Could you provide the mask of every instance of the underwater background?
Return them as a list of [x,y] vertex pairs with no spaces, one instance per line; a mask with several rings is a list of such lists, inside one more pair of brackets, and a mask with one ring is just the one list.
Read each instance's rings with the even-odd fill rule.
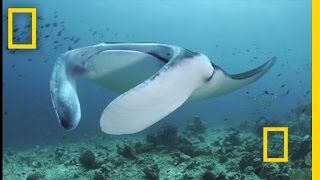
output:
[[[135,179],[254,179],[310,179],[311,164],[307,161],[311,151],[311,0],[245,0],[241,1],[227,0],[75,0],[34,1],[30,0],[4,0],[3,5],[3,93],[4,179]],[[103,110],[118,94],[84,80],[79,80],[77,86],[82,112],[82,117],[78,128],[67,133],[59,124],[52,105],[49,87],[52,70],[57,57],[68,50],[97,44],[103,42],[153,42],[174,44],[198,52],[206,54],[212,62],[221,67],[229,73],[235,74],[257,67],[275,55],[278,61],[263,77],[254,83],[228,95],[191,103],[187,103],[156,124],[140,133],[123,136],[112,136],[104,134],[99,127],[99,119]],[[8,7],[37,7],[37,50],[7,50],[7,11]],[[247,150],[245,146],[262,143],[260,131],[263,126],[289,126],[289,163],[270,165],[265,166],[259,159],[256,164],[249,164],[257,158],[262,158],[261,151],[256,152],[256,157],[246,157],[247,153],[263,147],[261,146]],[[30,15],[14,15],[13,30],[15,43],[30,42]],[[231,152],[235,149],[246,149],[242,152]],[[196,147],[201,147],[197,155]],[[234,149],[226,150],[229,145]]]

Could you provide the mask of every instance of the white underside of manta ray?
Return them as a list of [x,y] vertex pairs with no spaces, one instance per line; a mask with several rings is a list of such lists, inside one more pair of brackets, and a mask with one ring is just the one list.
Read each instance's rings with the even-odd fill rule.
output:
[[222,69],[214,64],[203,54],[191,51],[181,47],[167,44],[151,43],[107,43],[81,48],[69,51],[63,54],[58,58],[53,70],[50,86],[52,101],[60,123],[65,129],[70,130],[76,128],[79,123],[81,116],[81,110],[76,88],[76,78],[84,78],[93,81],[102,86],[121,94],[106,107],[103,112],[100,119],[100,125],[103,132],[116,135],[137,133],[145,129],[154,124],[171,113],[187,101],[200,100],[222,95],[229,93],[254,82],[266,73],[276,61],[276,56],[259,67],[247,72],[235,75],[231,75],[227,73]]

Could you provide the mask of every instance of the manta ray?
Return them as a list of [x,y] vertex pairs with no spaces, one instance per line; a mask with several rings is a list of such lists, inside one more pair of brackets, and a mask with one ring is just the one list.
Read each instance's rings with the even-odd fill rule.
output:
[[114,135],[131,134],[139,132],[154,124],[174,111],[186,102],[197,101],[227,94],[254,82],[261,77],[272,67],[276,60],[275,56],[262,65],[256,68],[243,73],[233,75],[226,72],[221,68],[213,63],[207,56],[201,53],[195,52],[179,46],[169,44],[153,43],[103,43],[101,44],[70,50],[59,56],[54,66],[50,83],[50,92],[54,108],[60,124],[65,130],[72,130],[77,127],[81,118],[81,110],[76,87],[76,79],[81,78],[86,79],[94,82],[103,87],[121,94],[108,105],[102,113],[100,120],[100,125],[103,132]]

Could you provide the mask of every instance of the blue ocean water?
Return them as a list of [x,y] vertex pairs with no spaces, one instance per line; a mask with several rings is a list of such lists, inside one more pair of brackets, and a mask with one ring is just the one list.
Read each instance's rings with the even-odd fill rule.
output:
[[[194,115],[198,115],[212,127],[230,127],[243,121],[256,119],[262,116],[274,119],[287,120],[295,107],[311,104],[311,1],[305,0],[273,0],[269,1],[253,0],[235,1],[227,0],[223,1],[213,0],[157,0],[153,1],[143,0],[131,1],[127,0],[111,1],[96,0],[42,1],[20,0],[11,1],[5,0],[3,10],[3,77],[4,100],[3,104],[4,146],[16,149],[25,149],[39,145],[54,144],[63,141],[66,135],[76,140],[80,140],[92,135],[103,134],[99,126],[99,119],[102,111],[118,94],[100,87],[91,82],[80,80],[77,85],[82,109],[82,118],[79,126],[75,131],[67,132],[60,127],[51,102],[49,86],[53,65],[59,55],[71,49],[97,44],[103,42],[154,42],[175,44],[205,54],[215,63],[230,73],[238,73],[246,71],[263,63],[271,57],[276,56],[278,60],[274,67],[262,78],[253,84],[231,94],[224,96],[184,105],[154,126],[148,128],[145,132],[156,131],[161,123],[168,122],[180,127],[184,126]],[[23,50],[11,51],[7,50],[7,11],[8,7],[36,7],[38,19],[37,24],[38,50]],[[27,17],[19,15],[14,23],[15,28],[22,41],[30,41]]]

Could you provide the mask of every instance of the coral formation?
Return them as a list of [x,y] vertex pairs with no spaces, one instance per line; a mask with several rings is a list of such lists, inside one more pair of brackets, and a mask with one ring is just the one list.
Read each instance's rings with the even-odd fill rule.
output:
[[159,145],[175,145],[177,138],[177,128],[173,126],[167,125],[163,125],[165,126],[162,126],[156,135],[154,135],[148,134],[146,138],[147,142],[151,143],[156,146]]
[[30,175],[25,179],[28,180],[40,180],[44,178],[45,176],[43,174],[39,173],[35,173]]
[[79,161],[82,167],[84,167],[86,169],[96,169],[100,167],[100,164],[97,162],[96,161],[95,156],[93,152],[89,150],[87,150],[82,153],[81,154],[79,158]]
[[158,180],[159,178],[159,174],[160,170],[157,164],[152,164],[154,165],[151,165],[147,167],[144,168],[143,171],[145,175],[145,178],[148,180]]
[[187,133],[193,134],[194,135],[201,134],[205,133],[206,129],[206,126],[205,122],[201,120],[200,116],[194,116],[193,120],[191,120],[188,124],[186,128]]
[[136,156],[133,148],[129,145],[125,143],[126,144],[119,145],[121,144],[117,144],[117,153],[122,156],[128,159],[137,159],[137,156]]

